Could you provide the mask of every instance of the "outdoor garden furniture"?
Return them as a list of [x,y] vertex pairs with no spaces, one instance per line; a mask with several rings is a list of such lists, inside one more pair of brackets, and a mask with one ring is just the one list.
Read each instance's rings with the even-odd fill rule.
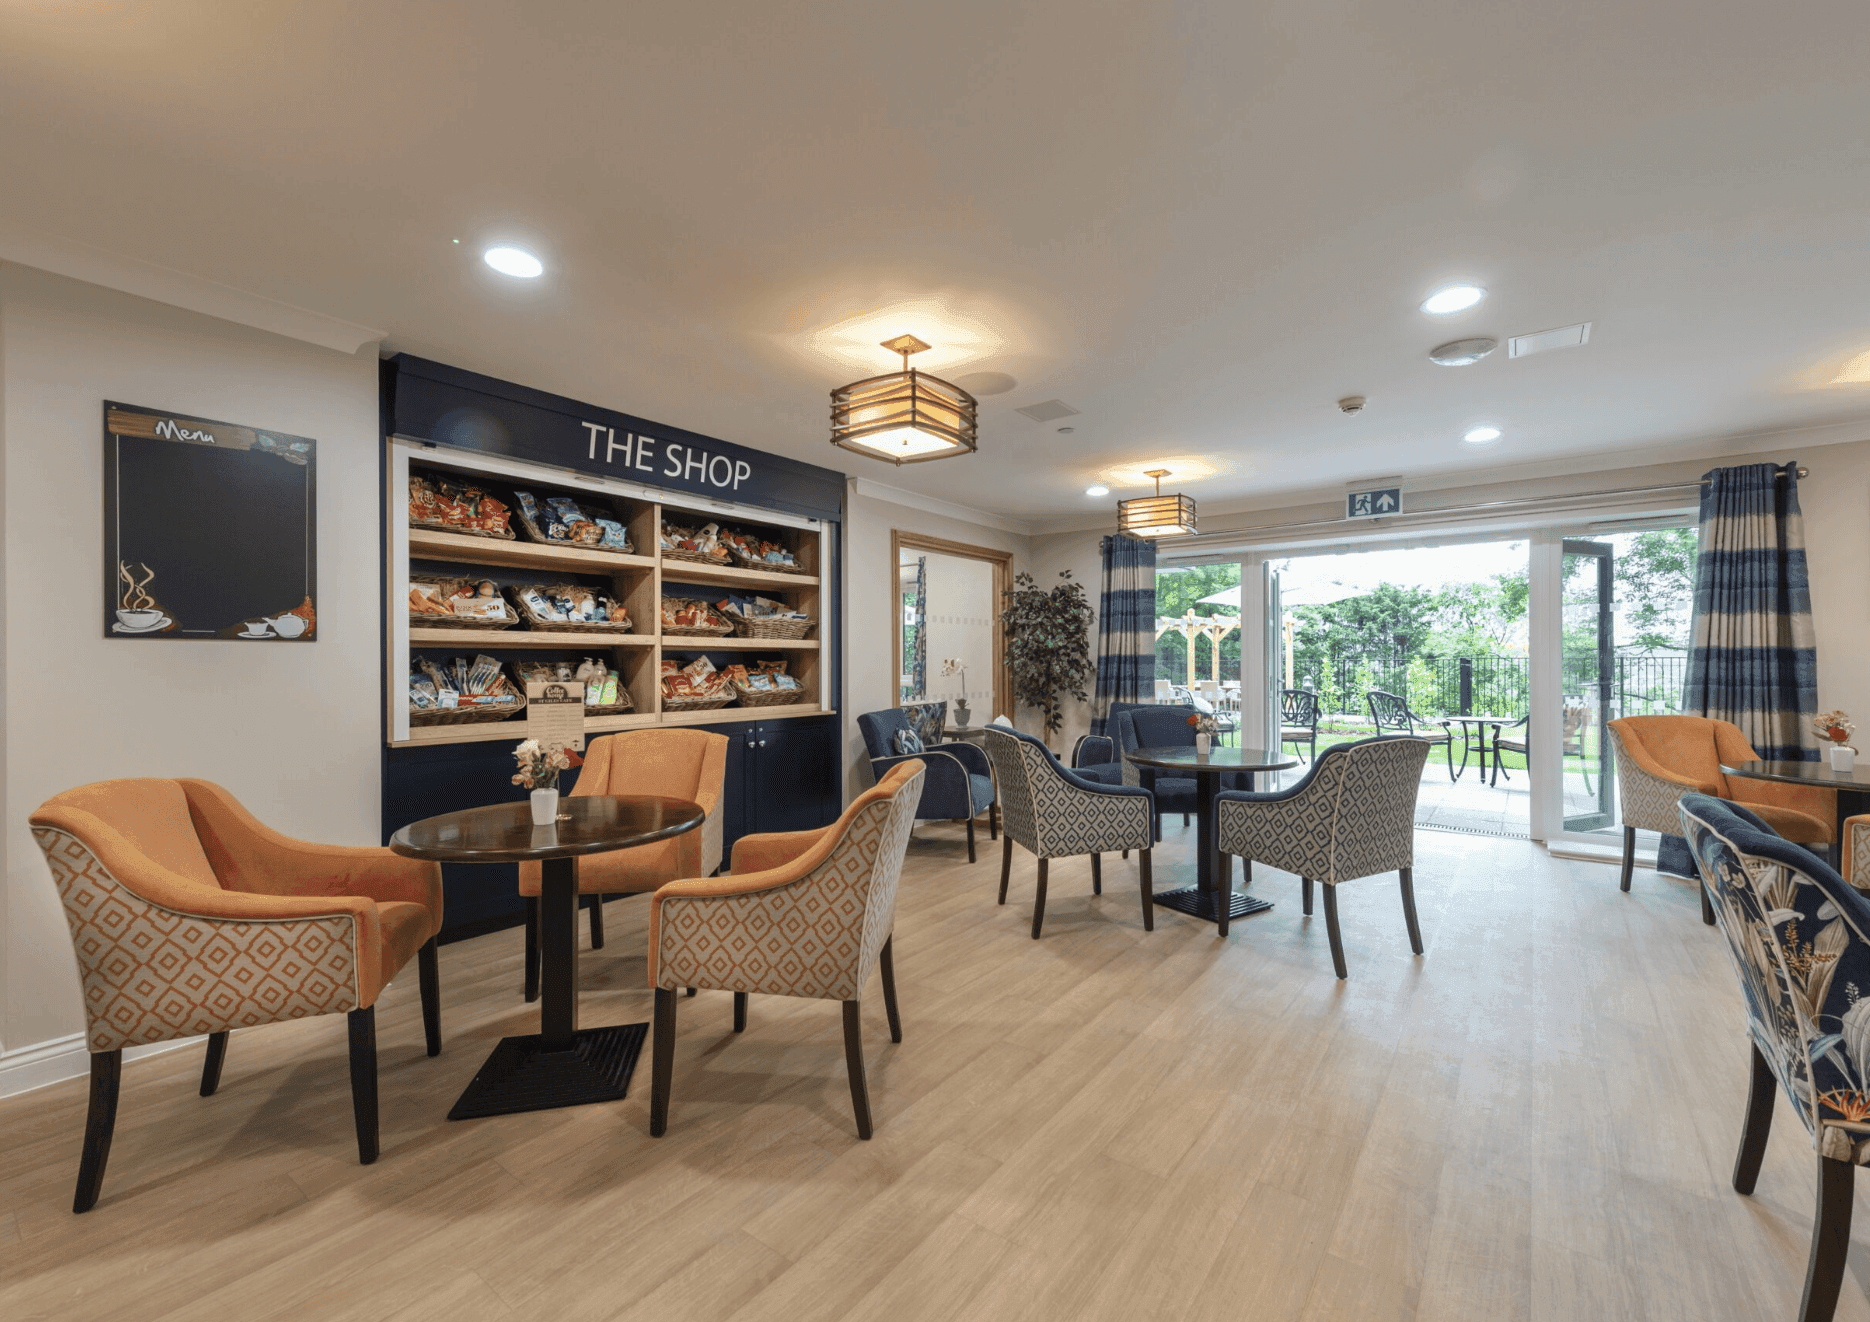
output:
[[[1620,888],[1627,893],[1631,889],[1636,829],[1647,829],[1673,836],[1679,829],[1678,799],[1687,791],[1742,802],[1784,838],[1803,844],[1827,844],[1836,839],[1837,791],[1806,783],[1781,783],[1739,772],[1731,776],[1723,769],[1760,761],[1744,733],[1733,723],[1699,716],[1627,716],[1607,723],[1619,767],[1618,787],[1624,842]],[[1714,923],[1713,911],[1705,893],[1702,898],[1704,923]],[[1817,773],[1823,764],[1775,764],[1771,767],[1809,767]]]
[[1849,1247],[1855,1167],[1870,1158],[1861,1107],[1870,1086],[1870,1037],[1864,1034],[1861,989],[1870,985],[1870,901],[1810,852],[1777,833],[1767,821],[1745,806],[1691,791],[1679,797],[1677,828],[1686,836],[1706,895],[1711,895],[1743,993],[1750,1041],[1751,1083],[1731,1184],[1740,1195],[1753,1193],[1770,1133],[1777,1089],[1806,1129],[1818,1161],[1816,1209],[1799,1316],[1802,1322],[1828,1322],[1836,1305]]
[[745,1031],[751,993],[841,1001],[848,1073],[858,1136],[868,1140],[872,1129],[861,1035],[861,999],[873,971],[879,971],[892,1042],[903,1040],[893,976],[892,946],[897,890],[925,773],[913,759],[888,769],[875,787],[858,796],[835,823],[822,829],[741,837],[734,846],[730,876],[673,880],[653,894],[649,914],[648,981],[654,992],[654,1037],[649,1131],[655,1137],[665,1133],[672,1086],[678,988],[709,988],[734,992],[734,1031]]
[[1308,761],[1316,760],[1317,729],[1320,719],[1322,700],[1318,693],[1305,689],[1283,688],[1281,692],[1281,748],[1287,743],[1307,742],[1309,750]]
[[[1580,757],[1586,792],[1593,790],[1590,768],[1583,741],[1584,732],[1590,725],[1591,709],[1582,698],[1568,699],[1563,711],[1561,738],[1561,758],[1573,756]],[[1490,784],[1497,785],[1499,778],[1510,779],[1510,775],[1501,764],[1501,751],[1516,753],[1530,761],[1529,714],[1505,730],[1496,730],[1493,741],[1493,774]],[[1517,738],[1505,737],[1510,730],[1526,731]]]
[[[1411,946],[1417,956],[1423,952],[1412,889],[1414,817],[1421,776],[1432,742],[1418,737],[1379,736],[1324,749],[1298,784],[1275,792],[1227,792],[1216,796],[1217,846],[1223,865],[1232,854],[1300,876],[1304,914],[1312,913],[1312,883],[1322,883],[1327,930],[1337,978],[1347,977],[1336,903],[1337,884],[1396,869]],[[1220,934],[1227,935],[1228,923],[1225,913],[1219,919]]]
[[[998,839],[998,816],[992,772],[985,749],[963,741],[927,742],[910,718],[922,712],[904,707],[858,715],[857,720],[873,770],[879,784],[888,770],[912,758],[922,758],[926,768],[916,820],[961,820],[965,822],[968,862],[976,862],[975,818],[982,810],[989,813],[990,839]],[[946,703],[920,704],[945,712]],[[939,718],[933,728],[939,734]],[[930,728],[924,719],[923,732]]]
[[1139,850],[1139,881],[1145,931],[1153,931],[1152,857],[1156,820],[1153,795],[1142,787],[1099,784],[1064,768],[1039,740],[1007,726],[990,725],[987,730],[987,748],[1000,783],[1006,809],[1006,828],[998,903],[1006,904],[1015,841],[1037,857],[1037,877],[1031,936],[1038,940],[1042,929],[1050,859],[1090,855],[1093,894],[1101,894],[1101,852]]
[[1462,742],[1463,757],[1460,769],[1455,768],[1453,760],[1454,739],[1446,721],[1423,717],[1413,712],[1404,698],[1381,690],[1369,690],[1367,694],[1367,702],[1377,736],[1392,732],[1426,740],[1431,745],[1445,747],[1451,782],[1457,781],[1467,768],[1468,746],[1465,737]]

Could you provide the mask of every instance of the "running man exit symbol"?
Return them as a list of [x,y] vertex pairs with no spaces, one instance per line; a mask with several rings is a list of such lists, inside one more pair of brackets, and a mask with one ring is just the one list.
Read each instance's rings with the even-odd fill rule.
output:
[[1347,493],[1347,518],[1366,518],[1397,514],[1402,511],[1401,488],[1392,487]]

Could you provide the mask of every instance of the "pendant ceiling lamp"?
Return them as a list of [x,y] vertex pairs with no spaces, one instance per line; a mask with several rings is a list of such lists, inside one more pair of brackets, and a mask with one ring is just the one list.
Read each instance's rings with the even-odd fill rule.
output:
[[1193,498],[1184,494],[1163,495],[1160,490],[1161,478],[1170,475],[1170,470],[1156,469],[1145,473],[1155,480],[1155,495],[1148,497],[1140,497],[1118,502],[1119,531],[1137,536],[1152,538],[1195,534],[1197,525],[1196,505]]
[[931,347],[914,336],[904,335],[883,343],[883,347],[903,356],[903,370],[853,383],[832,392],[831,443],[849,451],[901,465],[975,452],[977,402],[969,393],[950,383],[909,368],[909,356]]

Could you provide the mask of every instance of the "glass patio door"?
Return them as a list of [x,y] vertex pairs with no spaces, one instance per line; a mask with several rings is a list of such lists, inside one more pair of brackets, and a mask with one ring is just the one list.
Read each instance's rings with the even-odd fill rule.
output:
[[1263,636],[1265,644],[1264,672],[1267,678],[1264,695],[1265,703],[1263,715],[1264,746],[1276,752],[1282,747],[1281,736],[1283,728],[1282,691],[1286,682],[1285,667],[1285,626],[1279,574],[1268,566],[1265,572],[1266,625]]
[[1615,717],[1616,654],[1615,650],[1614,547],[1608,542],[1567,538],[1561,545],[1561,671],[1560,758],[1564,830],[1587,832],[1607,828],[1616,822],[1614,767],[1604,723]]

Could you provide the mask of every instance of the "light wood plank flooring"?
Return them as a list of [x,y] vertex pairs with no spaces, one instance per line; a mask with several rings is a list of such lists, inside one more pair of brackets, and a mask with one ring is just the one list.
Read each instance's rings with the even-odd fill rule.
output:
[[[103,1201],[83,1218],[68,1212],[85,1100],[78,1081],[0,1102],[0,1318],[33,1319],[725,1320],[906,1319],[1762,1319],[1794,1316],[1810,1231],[1813,1157],[1783,1104],[1755,1198],[1728,1187],[1746,1080],[1740,999],[1723,949],[1688,887],[1644,872],[1624,897],[1610,868],[1551,860],[1525,841],[1419,832],[1417,891],[1428,954],[1411,959],[1393,878],[1343,888],[1350,982],[1332,978],[1322,918],[1301,918],[1295,880],[1263,869],[1255,883],[1278,907],[1236,924],[1232,938],[1167,910],[1142,932],[1132,863],[1106,860],[1106,894],[1092,899],[1085,862],[1055,864],[1044,940],[1028,939],[1033,866],[1019,858],[1008,907],[996,907],[997,845],[968,867],[954,826],[919,827],[904,878],[895,940],[906,1041],[890,1046],[875,986],[866,1013],[876,1139],[854,1138],[836,1005],[756,997],[747,1034],[734,1036],[726,993],[683,1000],[669,1136],[647,1137],[647,1056],[629,1099],[612,1105],[450,1124],[442,1116],[498,1036],[537,1026],[519,996],[521,937],[515,930],[443,948],[445,1054],[423,1056],[413,973],[388,991],[379,1015],[384,1155],[373,1168],[354,1164],[342,1016],[235,1033],[219,1096],[195,1096],[200,1047],[129,1064]],[[609,947],[584,957],[585,1023],[646,1020],[643,900],[608,906]],[[1840,1319],[1869,1321],[1870,1217],[1861,1214]],[[1189,837],[1173,827],[1157,877],[1171,884]]]

